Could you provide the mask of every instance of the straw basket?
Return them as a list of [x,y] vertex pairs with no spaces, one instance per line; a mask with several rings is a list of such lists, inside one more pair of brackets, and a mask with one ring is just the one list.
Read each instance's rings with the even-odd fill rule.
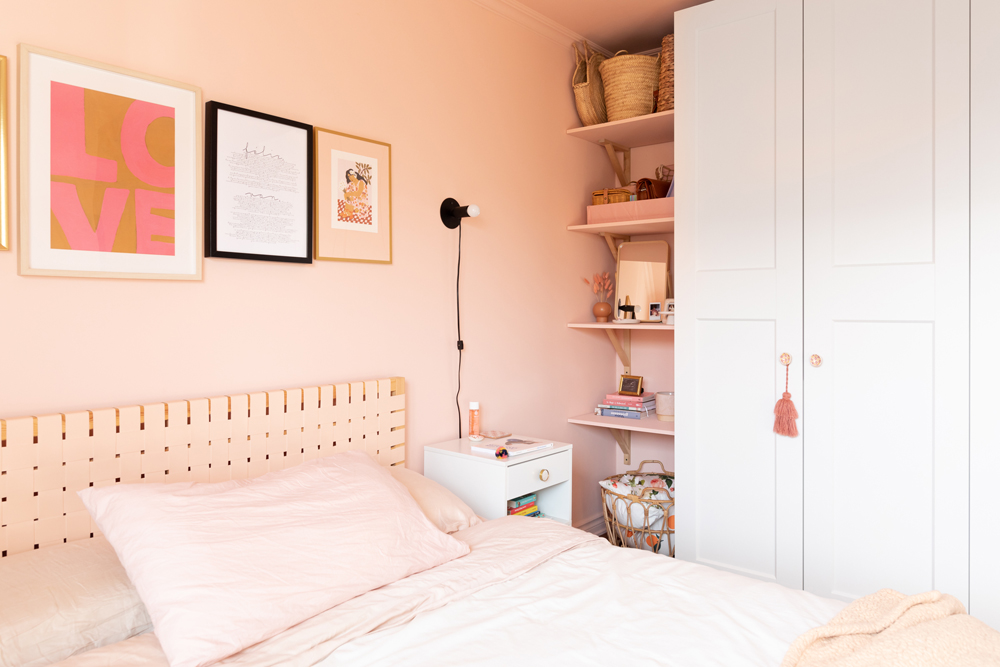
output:
[[[675,499],[668,489],[661,487],[645,487],[638,496],[633,493],[620,493],[607,488],[602,484],[602,506],[605,518],[608,541],[617,546],[643,549],[674,556],[674,523],[670,514],[674,507]],[[665,470],[660,462],[646,460],[641,463],[638,470],[608,477],[605,482],[619,482],[625,475],[641,475],[643,466],[648,463],[659,465],[663,475],[674,479],[674,473]],[[662,497],[658,499],[652,498],[654,494]],[[651,473],[658,476],[662,473]]]
[[662,43],[659,82],[659,90],[657,111],[660,112],[674,109],[674,35],[668,35],[663,38]]
[[630,201],[631,195],[631,190],[624,188],[606,188],[602,190],[593,191],[592,195],[593,199],[593,205],[600,205],[612,203],[620,203]]
[[628,55],[625,51],[621,51],[612,58],[601,63],[599,70],[603,81],[608,121],[622,120],[655,112],[653,92],[658,89],[661,56]]
[[575,42],[573,46],[577,62],[572,81],[577,110],[582,123],[586,126],[607,122],[607,114],[604,96],[604,88],[599,68],[605,59],[605,55],[590,52],[588,43],[584,41],[584,54],[580,53]]

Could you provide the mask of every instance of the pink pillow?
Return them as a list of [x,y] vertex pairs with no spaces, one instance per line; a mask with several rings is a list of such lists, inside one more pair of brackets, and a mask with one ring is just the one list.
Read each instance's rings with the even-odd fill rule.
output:
[[86,489],[79,494],[104,535],[112,544],[150,615],[158,639],[172,667],[199,667],[222,659],[360,594],[469,553],[468,545],[441,532],[429,522],[408,492],[364,452],[345,452],[253,479],[218,483],[138,484]]
[[389,469],[394,479],[404,485],[429,520],[443,532],[450,533],[477,525],[483,522],[466,503],[442,485],[418,473],[399,466],[395,466]]

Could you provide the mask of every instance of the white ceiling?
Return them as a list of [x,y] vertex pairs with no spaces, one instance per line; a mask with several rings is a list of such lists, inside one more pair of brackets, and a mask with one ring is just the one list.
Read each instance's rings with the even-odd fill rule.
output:
[[709,1],[707,0],[520,0],[521,4],[597,44],[613,52],[622,49],[635,53],[660,47],[663,36],[673,33],[673,12]]

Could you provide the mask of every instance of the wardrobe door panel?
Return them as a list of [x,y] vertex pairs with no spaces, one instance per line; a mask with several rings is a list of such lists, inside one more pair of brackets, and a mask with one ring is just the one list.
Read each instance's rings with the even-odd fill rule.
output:
[[805,354],[822,356],[822,365],[805,369],[805,521],[805,588],[818,594],[852,599],[888,586],[910,594],[937,588],[968,601],[968,374],[969,0],[806,0],[804,21],[805,309]]
[[970,562],[970,613],[1000,630],[1000,505],[998,482],[1000,478],[1000,356],[996,351],[1000,333],[1000,171],[1000,4],[994,0],[972,0],[972,92],[971,286],[971,369]]
[[791,392],[800,395],[802,366],[801,343],[801,2],[797,0],[717,0],[675,14],[677,222],[675,230],[677,327],[675,460],[683,518],[677,525],[677,553],[681,558],[800,588],[802,555],[801,439],[778,438],[772,431],[774,403],[785,388],[785,373],[777,358],[786,351],[795,357],[790,376]]

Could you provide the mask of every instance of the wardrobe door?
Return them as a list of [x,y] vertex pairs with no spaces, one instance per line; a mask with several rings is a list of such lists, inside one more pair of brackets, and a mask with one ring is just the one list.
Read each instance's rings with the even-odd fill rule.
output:
[[973,362],[971,369],[970,536],[970,613],[1000,630],[1000,501],[998,489],[1000,477],[1000,355],[996,354],[1000,333],[1000,181],[1000,4],[995,0],[972,0],[971,127],[972,146],[971,163],[971,358]]
[[819,355],[823,361],[805,371],[805,589],[820,595],[851,599],[888,587],[910,594],[938,588],[968,603],[969,513],[969,0],[806,0],[804,9],[805,355]]
[[678,478],[677,555],[682,558],[798,588],[802,587],[802,515],[801,438],[778,437],[772,432],[774,404],[785,388],[785,368],[777,361],[783,352],[793,355],[789,387],[795,399],[801,398],[802,356],[801,197],[802,193],[801,148],[801,0],[718,0],[675,13],[676,65],[676,290],[677,318],[675,466]]

